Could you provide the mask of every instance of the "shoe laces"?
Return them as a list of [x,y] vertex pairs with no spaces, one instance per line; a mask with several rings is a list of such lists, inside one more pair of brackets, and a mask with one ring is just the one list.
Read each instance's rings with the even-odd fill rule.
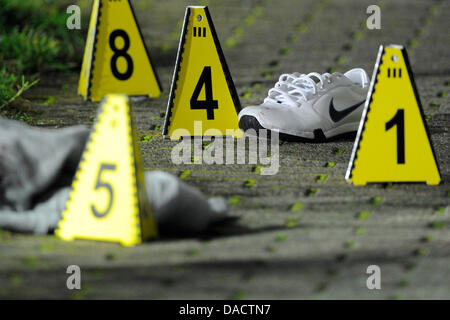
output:
[[317,94],[319,91],[324,89],[327,85],[331,84],[334,77],[339,77],[342,75],[338,73],[329,74],[329,73],[320,74],[316,72],[312,72],[308,74],[292,73],[294,74],[282,74],[279,78],[274,87],[269,90],[268,95],[263,102],[271,102],[294,107],[299,107],[301,103],[306,101]]

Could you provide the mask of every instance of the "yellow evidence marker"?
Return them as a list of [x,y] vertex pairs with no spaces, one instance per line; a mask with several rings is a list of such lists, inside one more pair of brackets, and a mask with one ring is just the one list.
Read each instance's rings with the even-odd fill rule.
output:
[[[235,137],[242,137],[242,132],[239,128],[237,115],[241,109],[240,102],[216,33],[208,8],[204,6],[187,6],[172,83],[163,130],[163,136],[169,136],[173,139],[178,139],[182,136],[208,136],[231,135]],[[196,126],[201,123],[200,129]]]
[[94,0],[79,82],[78,93],[83,96],[86,100],[99,101],[108,93],[119,93],[131,96],[142,96],[159,97],[162,90],[158,77],[154,69],[135,16],[133,9],[129,0]]
[[441,179],[439,170],[416,86],[405,47],[398,45],[390,45],[388,46],[380,46],[379,52],[366,102],[346,175],[346,179],[356,185],[363,185],[367,183],[386,182],[425,182],[429,185],[438,185]]
[[124,95],[111,94],[105,97],[99,109],[97,117],[74,179],[70,196],[58,228],[55,232],[57,236],[65,240],[72,240],[76,238],[118,242],[125,246],[133,246],[158,235],[147,196],[142,163],[128,98]]

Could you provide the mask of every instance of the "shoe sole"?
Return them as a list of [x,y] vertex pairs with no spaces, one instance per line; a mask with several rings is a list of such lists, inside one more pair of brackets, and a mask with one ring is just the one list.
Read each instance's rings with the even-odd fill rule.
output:
[[[353,131],[340,134],[327,138],[324,133],[322,129],[315,129],[313,132],[315,138],[310,138],[299,136],[278,132],[280,140],[284,141],[297,142],[328,142],[348,138],[355,139],[357,131]],[[254,129],[259,136],[259,130],[263,129],[268,131],[268,139],[270,139],[272,132],[272,130],[265,128],[260,124],[256,118],[252,116],[244,115],[239,121],[239,126],[242,130],[246,131],[249,129]]]

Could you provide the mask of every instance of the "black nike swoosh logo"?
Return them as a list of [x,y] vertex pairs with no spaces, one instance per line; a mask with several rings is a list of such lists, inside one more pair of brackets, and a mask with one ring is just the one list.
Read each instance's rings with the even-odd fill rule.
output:
[[335,122],[337,122],[343,119],[344,118],[359,107],[359,106],[365,102],[365,100],[362,101],[345,109],[339,111],[334,108],[333,99],[333,97],[330,102],[329,112],[331,119]]

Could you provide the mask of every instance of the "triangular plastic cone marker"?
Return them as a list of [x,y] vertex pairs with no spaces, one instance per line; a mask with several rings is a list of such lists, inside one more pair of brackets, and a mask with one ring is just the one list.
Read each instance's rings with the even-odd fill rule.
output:
[[106,241],[119,242],[125,246],[132,246],[157,235],[157,231],[153,219],[149,202],[146,193],[143,169],[132,116],[128,103],[128,98],[123,95],[107,95],[99,109],[98,115],[74,180],[71,193],[61,220],[56,235],[65,240],[80,238]]
[[441,178],[421,104],[405,48],[398,45],[390,45],[385,47],[381,45],[379,52],[361,121],[346,175],[346,179],[356,185],[364,185],[369,182],[425,182],[430,185],[436,185],[440,183]]
[[119,93],[134,96],[140,96],[147,95],[151,97],[159,97],[162,91],[161,86],[147,50],[132,7],[129,0],[112,1],[108,0],[94,0],[82,67],[79,83],[78,91],[84,98],[99,101],[108,93]]
[[203,6],[188,6],[186,11],[171,88],[163,131],[163,135],[176,139],[182,136],[227,135],[232,135],[240,138],[243,134],[238,125],[238,114],[241,108],[239,99],[223,54],[208,8]]

